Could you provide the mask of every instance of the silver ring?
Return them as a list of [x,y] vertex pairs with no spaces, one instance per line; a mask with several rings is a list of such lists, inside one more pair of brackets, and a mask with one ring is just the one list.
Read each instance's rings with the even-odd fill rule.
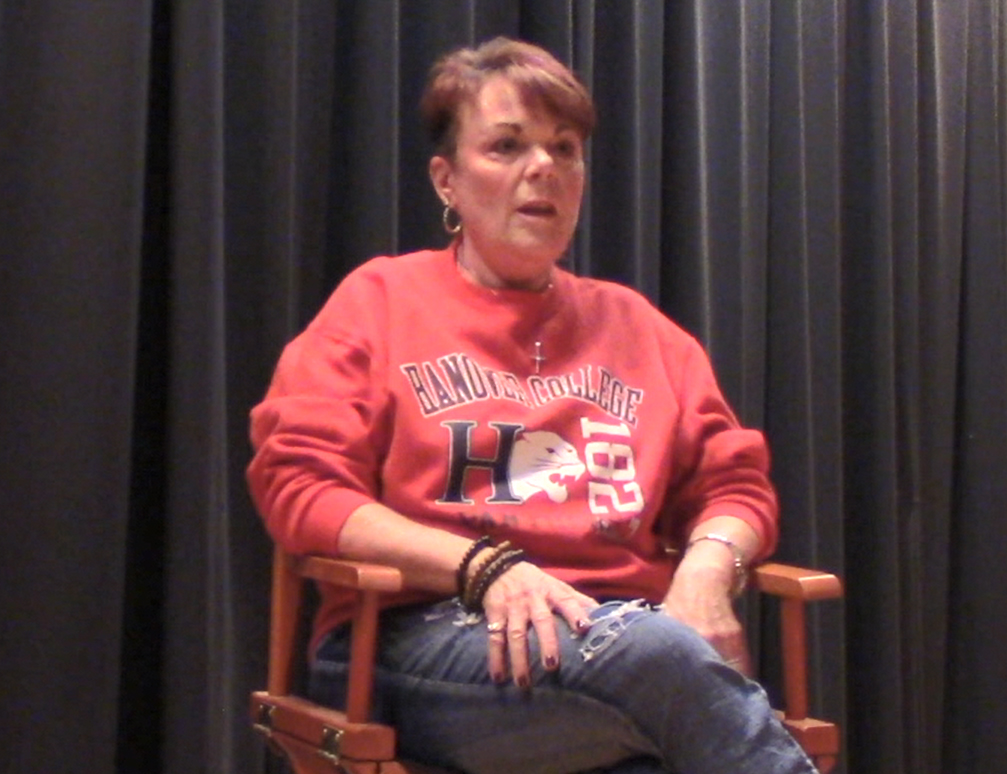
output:
[[505,623],[501,621],[490,623],[487,624],[487,631],[491,633],[501,632],[505,627]]

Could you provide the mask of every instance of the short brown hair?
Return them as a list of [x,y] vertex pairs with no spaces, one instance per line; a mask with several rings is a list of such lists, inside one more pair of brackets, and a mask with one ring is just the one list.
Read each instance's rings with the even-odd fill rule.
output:
[[585,141],[590,135],[595,125],[595,110],[593,102],[585,87],[568,68],[545,50],[532,44],[503,37],[497,37],[475,48],[462,48],[445,55],[433,66],[421,103],[421,111],[427,131],[437,153],[451,158],[456,149],[459,110],[462,105],[475,99],[488,77],[501,74],[513,83],[527,102],[539,104],[552,114],[569,122]]

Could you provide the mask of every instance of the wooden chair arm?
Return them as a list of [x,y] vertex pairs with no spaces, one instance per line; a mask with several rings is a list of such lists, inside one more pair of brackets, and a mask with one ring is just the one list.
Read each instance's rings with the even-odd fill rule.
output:
[[829,573],[775,563],[768,563],[753,569],[754,586],[761,592],[780,597],[781,611],[782,658],[784,685],[784,722],[809,753],[815,750],[831,752],[838,749],[838,731],[834,724],[822,723],[809,718],[807,659],[806,602],[839,598],[843,595],[842,583],[838,577]]
[[400,591],[403,584],[401,572],[395,567],[317,556],[300,556],[293,560],[294,571],[300,576],[358,591],[359,602],[352,621],[351,637],[350,668],[347,691],[346,715],[350,722],[365,723],[370,714],[378,629],[379,599],[381,594]]
[[843,588],[840,579],[832,574],[810,569],[776,563],[767,563],[754,568],[753,575],[756,587],[762,592],[785,598],[809,601],[837,598],[843,596]]
[[348,688],[346,715],[351,723],[365,723],[370,714],[371,692],[376,648],[380,594],[402,590],[402,574],[397,568],[317,556],[293,556],[276,547],[274,553],[273,590],[273,612],[271,619],[270,654],[268,692],[276,696],[288,695],[291,687],[294,661],[294,633],[303,595],[303,579],[307,578],[355,590],[360,597],[352,624],[350,663],[351,667]]
[[[321,556],[299,556],[290,558],[291,568],[297,575],[351,589],[396,592],[402,589],[402,573],[396,568],[388,566]],[[756,587],[761,591],[775,596],[800,599],[807,601],[842,597],[843,587],[838,577],[830,573],[777,563],[767,563],[754,568],[753,575]]]
[[293,558],[293,570],[300,576],[342,587],[362,591],[375,591],[385,593],[401,591],[403,583],[401,573],[397,568],[369,563],[338,559],[320,556],[302,556]]

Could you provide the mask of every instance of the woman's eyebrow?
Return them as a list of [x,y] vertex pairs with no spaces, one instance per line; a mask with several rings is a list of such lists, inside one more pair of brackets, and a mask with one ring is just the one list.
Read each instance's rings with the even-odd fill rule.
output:
[[[524,125],[516,121],[500,121],[491,125],[491,128],[499,128],[508,129],[519,134],[524,132]],[[557,124],[554,131],[555,136],[568,131],[576,131],[572,124],[562,123],[564,124]]]

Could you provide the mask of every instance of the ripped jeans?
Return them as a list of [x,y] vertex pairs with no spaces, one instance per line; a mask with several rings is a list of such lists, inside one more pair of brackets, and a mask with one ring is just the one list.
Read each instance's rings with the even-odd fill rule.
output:
[[[814,774],[815,769],[798,745],[772,715],[764,690],[723,663],[712,647],[692,629],[643,602],[607,602],[592,612],[590,630],[576,637],[562,619],[555,617],[561,645],[561,664],[557,671],[542,670],[534,630],[528,635],[533,681],[530,689],[494,684],[487,671],[487,629],[482,616],[467,614],[455,599],[439,603],[391,610],[382,614],[374,718],[396,726],[399,752],[406,759],[474,774],[563,774],[589,771],[616,774]],[[344,700],[349,637],[345,626],[330,634],[320,646],[311,669],[309,692],[314,701],[332,705]]]

